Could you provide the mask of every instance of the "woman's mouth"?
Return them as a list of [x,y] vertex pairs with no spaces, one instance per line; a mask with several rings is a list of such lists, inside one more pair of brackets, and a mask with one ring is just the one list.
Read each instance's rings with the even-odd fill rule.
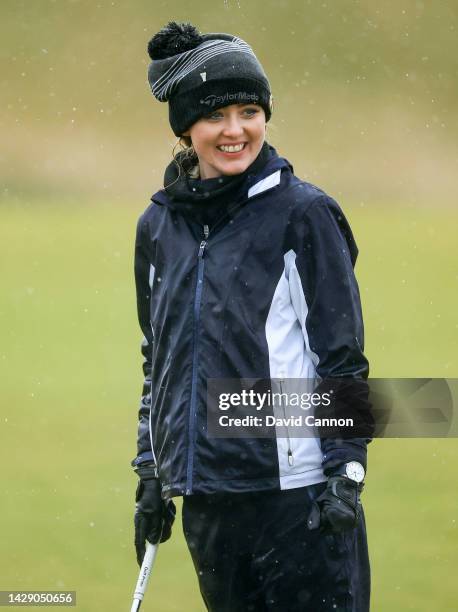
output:
[[220,152],[229,157],[235,157],[239,155],[243,152],[246,147],[247,143],[240,143],[233,145],[220,145],[216,147]]

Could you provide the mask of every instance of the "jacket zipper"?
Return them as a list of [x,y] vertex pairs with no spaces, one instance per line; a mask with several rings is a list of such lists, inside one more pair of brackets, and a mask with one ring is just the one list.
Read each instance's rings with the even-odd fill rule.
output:
[[[285,424],[287,436],[287,442],[288,446],[287,453],[287,458],[289,466],[293,466],[294,464],[294,459],[292,451],[291,446],[290,436],[288,427],[286,424],[286,414],[285,407],[281,399],[281,403],[283,410],[283,416]],[[280,381],[279,379],[281,398],[283,394],[283,384],[284,380],[282,378]]]
[[197,379],[198,369],[198,336],[200,317],[200,311],[203,286],[204,264],[204,256],[209,234],[209,229],[208,225],[204,225],[204,238],[199,245],[198,256],[197,278],[193,309],[194,316],[193,333],[193,350],[192,367],[191,398],[188,428],[188,455],[187,468],[186,495],[192,494],[193,480],[194,443],[196,420]]

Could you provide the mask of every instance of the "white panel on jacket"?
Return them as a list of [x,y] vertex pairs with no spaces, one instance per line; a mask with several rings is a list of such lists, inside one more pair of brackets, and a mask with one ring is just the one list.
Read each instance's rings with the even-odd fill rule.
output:
[[253,185],[248,192],[248,198],[258,194],[271,188],[274,187],[280,183],[281,174],[281,170],[277,170],[277,171]]
[[155,273],[155,268],[153,264],[150,264],[149,280],[149,284],[151,291],[153,286]]
[[[309,392],[313,390],[318,357],[311,351],[305,323],[308,310],[299,275],[296,266],[296,253],[291,249],[284,256],[285,268],[277,284],[267,318],[265,330],[269,353],[270,377],[277,380],[272,381],[272,391],[280,393]],[[312,437],[277,437],[277,447],[281,489],[296,488],[326,481],[322,468],[322,454],[319,439]],[[288,417],[288,406],[281,406],[273,410],[276,416]],[[310,379],[310,384],[305,383],[304,379]],[[296,383],[292,379],[302,379]],[[303,413],[309,415],[309,411]]]
[[[150,264],[149,280],[150,292],[150,299],[152,296],[152,290],[154,282],[155,274],[155,266],[152,264]],[[150,325],[152,332],[154,338],[154,330],[151,319],[150,321]]]
[[[154,450],[153,442],[153,438],[151,422],[151,409],[149,415],[149,431],[151,450],[154,462],[157,466],[157,462]],[[150,294],[150,298],[152,295],[152,290],[154,282],[155,272],[155,266],[151,264],[150,265],[149,280],[149,284],[151,293]],[[154,339],[154,330],[151,319],[150,321],[150,325],[152,333]]]

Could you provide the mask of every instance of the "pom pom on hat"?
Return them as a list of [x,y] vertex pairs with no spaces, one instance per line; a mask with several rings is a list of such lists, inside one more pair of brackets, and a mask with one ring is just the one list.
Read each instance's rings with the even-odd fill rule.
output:
[[148,54],[152,60],[157,60],[164,59],[194,48],[200,45],[204,41],[198,30],[191,23],[178,23],[172,20],[163,28],[152,37],[148,44]]

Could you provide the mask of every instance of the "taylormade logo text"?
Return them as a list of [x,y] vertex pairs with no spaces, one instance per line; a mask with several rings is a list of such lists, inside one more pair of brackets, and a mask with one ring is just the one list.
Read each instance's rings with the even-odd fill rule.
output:
[[232,102],[236,103],[247,102],[255,103],[259,100],[259,96],[256,93],[238,92],[234,94],[227,93],[221,96],[211,94],[200,100],[200,103],[208,106],[212,108],[217,104],[223,104],[227,102]]

